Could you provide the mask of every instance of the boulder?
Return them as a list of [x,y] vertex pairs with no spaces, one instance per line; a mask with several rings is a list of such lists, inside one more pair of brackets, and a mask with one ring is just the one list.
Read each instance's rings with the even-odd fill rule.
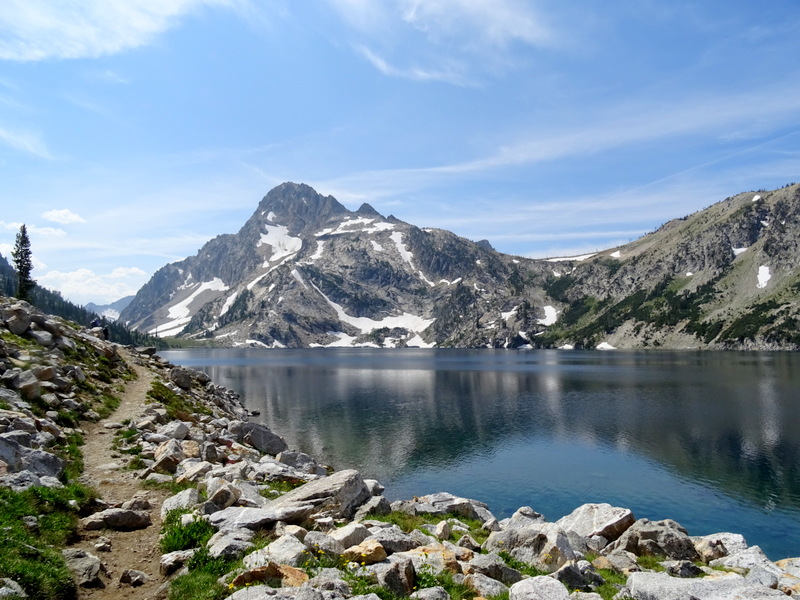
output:
[[371,535],[369,531],[363,524],[356,522],[352,522],[329,533],[330,537],[339,542],[345,549],[359,544],[365,540]]
[[30,401],[39,398],[41,394],[41,384],[35,375],[31,370],[24,370],[17,374],[12,381],[13,387],[18,390],[23,399]]
[[639,519],[624,532],[617,541],[607,547],[604,552],[613,552],[619,550],[626,550],[638,556],[645,555],[662,556],[674,560],[684,560],[695,561],[700,559],[692,541],[687,534],[685,529],[678,523],[670,519],[658,521],[651,521],[647,519]]
[[557,570],[569,561],[575,560],[576,556],[563,530],[554,523],[542,523],[517,529],[508,529],[492,533],[484,544],[484,549],[497,553],[505,551],[517,559],[531,564],[542,571],[551,573]]
[[520,572],[510,567],[496,554],[479,554],[472,559],[468,564],[469,570],[475,573],[479,573],[498,581],[508,585],[513,585],[523,578]]
[[361,565],[369,565],[385,561],[388,555],[384,547],[376,539],[366,539],[359,544],[347,548],[342,555],[347,561],[357,563]]
[[73,574],[77,585],[84,588],[95,587],[105,587],[100,575],[105,572],[105,568],[98,557],[83,550],[74,548],[62,549],[62,554],[68,568]]
[[56,478],[60,477],[64,470],[64,461],[60,458],[48,452],[37,449],[25,450],[21,458],[21,468],[29,471],[40,477],[52,477]]
[[162,576],[166,577],[177,571],[179,569],[190,559],[197,550],[198,549],[191,549],[187,550],[176,551],[161,555],[159,566],[159,571]]
[[245,556],[243,562],[245,566],[250,569],[266,565],[271,562],[297,567],[303,566],[311,557],[311,553],[303,542],[299,541],[296,537],[290,534],[284,534],[276,540],[272,542],[267,546]]
[[759,567],[780,576],[781,570],[776,564],[769,560],[760,547],[756,545],[736,552],[724,557],[714,560],[709,563],[711,567],[721,567],[729,569],[733,569],[744,572]]
[[573,531],[583,537],[590,538],[596,536],[601,536],[610,542],[615,541],[635,522],[635,518],[631,510],[626,508],[614,507],[607,503],[595,504],[590,503],[578,507],[570,514],[558,520],[556,524],[566,531]]
[[193,379],[191,370],[181,367],[176,367],[170,370],[169,377],[170,381],[183,390],[188,390],[191,388]]
[[275,456],[288,448],[285,441],[265,426],[261,424],[246,422],[242,426],[242,439],[240,441],[251,446],[257,450]]
[[302,452],[290,450],[284,450],[276,455],[276,460],[294,468],[304,473],[323,476],[327,475],[327,470],[321,466],[310,456]]
[[184,440],[189,434],[189,426],[184,422],[175,420],[162,426],[157,429],[157,434],[164,436],[167,438],[179,440]]
[[131,587],[138,587],[146,584],[149,580],[148,576],[144,573],[140,571],[131,569],[125,569],[122,573],[120,579],[120,583],[133,586]]
[[390,527],[375,527],[370,529],[370,535],[369,539],[375,540],[380,543],[389,554],[407,551],[420,546],[410,535],[405,533],[398,526],[394,525]]
[[558,581],[548,576],[538,576],[523,580],[511,586],[509,590],[509,600],[569,600],[570,593],[565,586]]
[[324,533],[317,531],[309,531],[305,536],[303,542],[315,557],[319,558],[322,555],[333,558],[337,558],[344,553],[345,548],[341,543]]
[[237,559],[244,555],[253,545],[252,540],[254,533],[250,530],[242,528],[231,531],[219,531],[210,538],[207,544],[208,553],[213,558]]
[[532,525],[536,525],[546,522],[545,517],[528,506],[524,506],[517,509],[510,518],[504,519],[499,523],[500,527],[492,530],[498,531],[501,529],[518,529]]
[[165,519],[168,513],[173,510],[193,507],[200,502],[200,495],[197,489],[193,488],[189,488],[165,499],[162,504],[160,512],[161,520]]
[[464,584],[475,590],[478,596],[486,598],[497,596],[507,593],[509,589],[506,585],[495,579],[481,573],[474,573],[467,575],[464,579]]
[[410,598],[417,600],[450,600],[450,596],[446,589],[440,586],[433,587],[419,589],[411,594]]
[[124,531],[131,531],[146,528],[152,524],[149,514],[145,511],[133,510],[128,510],[120,508],[111,508],[99,512],[84,518],[81,521],[85,529],[90,530],[95,530],[105,528]]
[[386,588],[397,596],[404,597],[408,596],[412,593],[415,583],[416,573],[411,559],[399,558],[394,560],[390,557],[386,562],[378,563],[366,568],[371,570],[375,575],[380,586]]
[[169,439],[159,445],[155,452],[155,463],[152,468],[155,472],[171,473],[175,473],[179,464],[185,457],[180,442],[174,439]]
[[288,587],[300,587],[310,580],[304,571],[288,565],[283,565],[272,562],[245,571],[234,578],[231,583],[235,587],[247,586],[256,583],[273,583],[279,586]]
[[692,579],[684,579],[672,577],[665,573],[643,572],[637,572],[630,575],[626,584],[627,595],[634,600],[686,600],[690,599],[703,600],[768,600],[774,598],[786,598],[785,594],[776,590],[751,584],[740,576],[732,575],[716,578]]
[[297,507],[298,516],[292,522],[300,522],[310,520],[314,517],[329,516],[336,519],[352,517],[358,507],[371,497],[367,488],[359,472],[354,470],[343,470],[326,477],[309,482],[268,503],[265,508],[276,510],[285,510]]

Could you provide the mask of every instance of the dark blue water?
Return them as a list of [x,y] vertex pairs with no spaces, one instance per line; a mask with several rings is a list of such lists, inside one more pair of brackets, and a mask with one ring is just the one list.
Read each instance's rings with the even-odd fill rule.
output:
[[585,502],[605,502],[631,508],[637,517],[676,519],[694,536],[728,530],[744,534],[750,544],[758,544],[773,559],[800,555],[800,356],[783,353],[616,352],[464,350],[291,350],[228,349],[163,352],[170,361],[206,371],[217,382],[241,393],[247,408],[262,411],[258,419],[283,436],[293,448],[303,450],[337,468],[356,468],[386,485],[390,500],[444,490],[487,502],[497,517],[507,516],[527,504],[553,521]]

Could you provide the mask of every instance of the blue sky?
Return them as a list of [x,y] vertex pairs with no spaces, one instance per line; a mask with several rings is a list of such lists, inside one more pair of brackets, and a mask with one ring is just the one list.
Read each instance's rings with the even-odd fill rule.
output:
[[29,228],[35,262],[34,279],[79,303],[111,301],[137,290],[160,266],[193,254],[214,235],[237,232],[269,189],[284,181],[305,182],[354,210],[363,202],[418,226],[446,228],[472,240],[488,239],[500,251],[534,257],[577,254],[627,243],[661,224],[743,191],[774,188],[799,179],[800,159],[800,5],[794,0],[702,2],[626,0],[612,2],[533,0],[190,0],[2,0],[0,22],[0,253],[8,257],[21,222]]

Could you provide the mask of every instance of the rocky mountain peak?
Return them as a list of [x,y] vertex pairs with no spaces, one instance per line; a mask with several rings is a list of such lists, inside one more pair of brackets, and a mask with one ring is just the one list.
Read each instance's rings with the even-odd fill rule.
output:
[[291,233],[295,234],[305,231],[317,230],[333,220],[342,218],[351,212],[331,196],[323,196],[307,185],[286,182],[271,190],[262,200],[253,218],[269,224],[286,226]]

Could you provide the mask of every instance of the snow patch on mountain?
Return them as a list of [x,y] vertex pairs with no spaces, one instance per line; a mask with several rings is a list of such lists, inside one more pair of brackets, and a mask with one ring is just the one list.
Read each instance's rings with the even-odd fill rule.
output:
[[227,298],[220,311],[219,316],[222,316],[226,314],[233,304],[238,296],[238,291],[235,291]]
[[541,325],[548,326],[555,324],[557,320],[557,311],[554,306],[547,305],[543,307],[545,314],[545,318],[537,319],[537,323]]
[[766,287],[769,280],[770,280],[771,276],[770,268],[767,266],[760,266],[759,269],[757,278],[758,278],[757,288],[762,289]]
[[749,247],[741,247],[739,248],[733,247],[731,248],[735,256],[737,256],[745,252],[748,248]]
[[168,316],[171,320],[152,329],[148,333],[162,337],[174,335],[181,332],[191,319],[192,312],[190,307],[195,300],[202,294],[209,291],[216,292],[226,291],[230,288],[219,278],[214,278],[213,280],[196,285],[197,287],[188,297],[172,306],[168,310]]
[[265,267],[274,262],[279,261],[294,255],[302,249],[302,238],[290,236],[287,227],[278,225],[274,226],[269,225],[265,225],[266,233],[261,234],[257,247],[264,245],[269,245],[272,249],[272,253],[270,257],[264,264]]

